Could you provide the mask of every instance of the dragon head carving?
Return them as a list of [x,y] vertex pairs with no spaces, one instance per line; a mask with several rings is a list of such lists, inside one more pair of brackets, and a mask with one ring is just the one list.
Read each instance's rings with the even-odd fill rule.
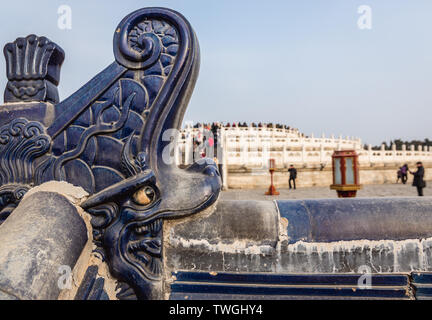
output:
[[[11,104],[9,112],[15,113],[19,123],[37,128],[31,136],[24,133],[9,140],[19,144],[23,151],[18,154],[9,151],[0,155],[0,177],[3,181],[4,207],[10,212],[20,199],[15,199],[32,186],[51,180],[64,180],[82,187],[92,195],[82,205],[92,216],[94,239],[107,261],[113,275],[126,286],[138,299],[154,299],[162,297],[162,220],[182,217],[199,212],[213,204],[217,200],[221,186],[220,174],[212,160],[203,159],[185,169],[179,169],[174,160],[174,149],[185,110],[191,96],[199,71],[199,46],[194,32],[185,18],[177,12],[162,8],[144,8],[131,13],[121,21],[114,34],[114,62],[67,99],[56,104],[54,85],[58,83],[58,72],[64,56],[62,49],[44,38],[28,37],[27,41],[41,39],[47,47],[47,59],[36,60],[33,54],[28,56],[32,64],[48,63],[55,72],[55,78],[48,72],[40,75],[48,84],[50,93],[39,104],[27,105],[28,95],[23,98],[7,88],[8,101],[21,101],[25,106],[19,111]],[[10,142],[0,137],[0,149],[11,150]],[[10,132],[12,123],[2,121],[0,131]],[[9,44],[5,53],[12,62],[14,51]],[[23,77],[14,79],[14,87],[29,86],[20,82]],[[46,143],[36,148],[35,144],[37,139]],[[31,157],[24,157],[29,149],[34,150]],[[4,171],[1,163],[8,163]],[[12,170],[21,166],[26,170]]]

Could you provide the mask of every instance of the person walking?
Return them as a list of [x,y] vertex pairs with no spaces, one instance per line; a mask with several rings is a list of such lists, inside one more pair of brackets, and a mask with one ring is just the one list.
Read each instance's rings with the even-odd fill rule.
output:
[[422,164],[422,162],[417,162],[417,171],[415,172],[408,171],[414,175],[413,183],[412,185],[417,188],[418,196],[423,196],[423,188],[426,187],[426,184],[424,180],[424,168]]
[[292,189],[291,181],[293,182],[293,186],[295,190],[296,188],[296,184],[297,172],[296,168],[292,165],[291,164],[289,170],[288,168],[289,176],[289,189]]

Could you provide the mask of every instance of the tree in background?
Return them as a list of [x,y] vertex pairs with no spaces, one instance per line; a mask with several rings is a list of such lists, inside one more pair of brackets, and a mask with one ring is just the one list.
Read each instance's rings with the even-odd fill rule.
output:
[[[396,150],[401,150],[404,143],[407,147],[408,150],[412,144],[413,145],[414,145],[416,150],[417,149],[419,145],[425,147],[432,146],[432,140],[427,139],[426,137],[423,141],[419,140],[403,141],[405,140],[400,139],[396,139],[392,141],[388,142],[390,143],[385,142],[381,143],[385,145],[385,150],[391,150],[394,143],[396,146]],[[371,150],[379,150],[381,149],[381,145],[377,146],[373,146]]]

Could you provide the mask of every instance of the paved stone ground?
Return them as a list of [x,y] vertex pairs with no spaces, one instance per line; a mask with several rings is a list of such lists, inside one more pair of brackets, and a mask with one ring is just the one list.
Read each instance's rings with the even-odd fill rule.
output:
[[[301,199],[328,198],[337,198],[336,191],[328,189],[330,187],[307,187],[305,188],[299,188],[295,190],[290,190],[285,188],[279,189],[280,195],[278,196],[267,196],[263,194],[268,190],[260,189],[254,189],[250,190],[242,189],[230,189],[221,193],[221,200],[266,200]],[[411,184],[384,184],[380,185],[364,185],[362,190],[358,191],[357,197],[406,197],[417,196],[416,188],[411,186]],[[430,197],[432,196],[432,187],[429,186],[432,182],[428,182],[428,186],[424,191],[424,195]]]

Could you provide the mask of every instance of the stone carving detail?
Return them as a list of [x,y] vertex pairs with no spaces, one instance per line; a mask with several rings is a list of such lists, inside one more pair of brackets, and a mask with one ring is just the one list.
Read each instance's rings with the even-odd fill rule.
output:
[[0,226],[16,207],[21,200],[25,193],[29,190],[29,186],[21,185],[8,184],[0,186]]
[[49,150],[51,141],[50,137],[45,134],[45,129],[39,122],[29,121],[24,118],[17,118],[0,128],[0,220],[0,224],[6,219],[16,206],[27,191],[34,183],[34,161],[43,155]]
[[114,41],[119,44],[114,49],[115,56],[118,62],[127,67],[133,69],[143,69],[150,67],[146,72],[147,75],[154,74],[152,75],[167,76],[170,72],[179,48],[179,42],[178,33],[173,25],[166,21],[161,20],[148,17],[136,16],[131,16],[126,22],[125,19],[119,28],[119,33],[115,35]]
[[4,52],[6,59],[8,81],[4,96],[5,102],[40,101],[48,101],[53,103],[57,103],[59,99],[57,88],[59,82],[60,72],[60,68],[64,60],[64,53],[62,49],[54,43],[44,37],[38,37],[35,35],[30,35],[25,38],[18,38],[15,42],[7,44],[4,48]]
[[34,167],[34,160],[47,152],[50,148],[51,138],[45,133],[45,129],[39,122],[29,121],[24,118],[18,118],[5,125],[0,128],[0,181],[1,185],[17,182],[27,184],[33,183]]
[[[122,20],[114,35],[114,51],[115,61],[71,96],[55,105],[53,119],[42,124],[41,119],[50,118],[36,110],[33,119],[16,119],[33,128],[33,135],[20,145],[23,156],[5,152],[0,155],[0,172],[2,185],[0,189],[0,218],[9,214],[19,201],[19,195],[24,194],[30,186],[53,180],[64,180],[83,187],[91,195],[81,206],[92,215],[93,236],[99,252],[108,263],[111,273],[117,278],[122,289],[119,298],[157,299],[162,297],[162,271],[163,267],[162,234],[164,220],[190,215],[205,209],[217,200],[221,185],[219,173],[212,160],[200,161],[183,170],[162,156],[172,141],[162,136],[170,129],[179,129],[198,74],[199,64],[199,47],[194,33],[188,22],[178,13],[164,8],[145,8],[132,13]],[[60,68],[63,51],[57,46],[33,35],[5,47],[6,58],[13,62],[8,56],[11,46],[19,47],[22,43],[32,50],[33,40],[49,52],[43,60],[31,60],[42,72],[48,58],[48,65]],[[47,73],[40,73],[45,81],[57,84],[59,77],[52,76],[49,67]],[[44,138],[47,144],[36,149],[29,141],[35,141],[36,137]],[[24,167],[13,174],[9,169],[11,159]],[[19,97],[6,88],[5,101],[10,102]],[[17,70],[13,70],[11,78],[8,70],[8,80],[17,80]],[[38,101],[56,101],[36,94]],[[8,129],[14,126],[13,122],[3,125],[2,130]],[[19,101],[27,101],[27,96],[22,95]],[[2,132],[0,144],[6,138]],[[22,188],[17,194],[15,188]]]

